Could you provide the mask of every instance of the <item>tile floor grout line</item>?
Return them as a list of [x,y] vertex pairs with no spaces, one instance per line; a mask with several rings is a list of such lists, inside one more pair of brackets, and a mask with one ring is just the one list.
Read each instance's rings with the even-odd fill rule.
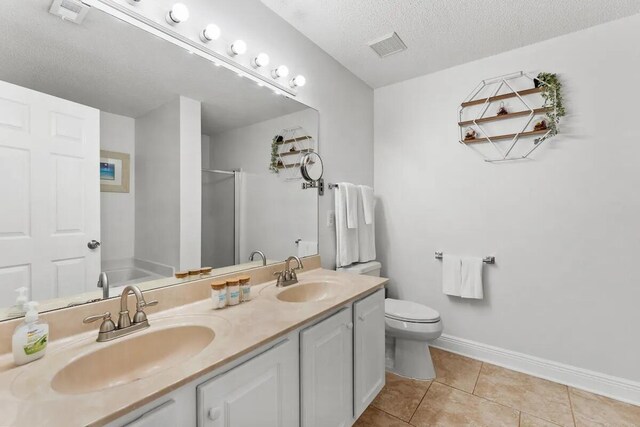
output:
[[484,362],[481,361],[480,370],[479,368],[478,374],[475,381],[473,389],[471,393],[471,394],[475,395],[475,391],[477,387],[482,370],[484,366]]
[[412,413],[411,416],[407,422],[409,424],[411,424],[411,420],[412,421],[415,414],[424,400],[428,392],[435,381],[435,378],[433,381],[432,379],[424,394],[422,398],[418,404],[415,409]]
[[550,424],[557,427],[563,427],[562,425],[557,423],[558,422],[548,420],[537,415],[532,414],[526,411],[521,411],[520,410],[521,414],[525,414],[535,418],[537,418]]
[[373,408],[390,416],[406,424],[410,424],[408,422],[403,420],[397,416],[386,411],[386,410],[373,406]]
[[577,426],[577,424],[574,410],[571,396],[571,392],[569,386],[565,386],[567,387],[567,391],[570,407],[571,412],[574,426]]

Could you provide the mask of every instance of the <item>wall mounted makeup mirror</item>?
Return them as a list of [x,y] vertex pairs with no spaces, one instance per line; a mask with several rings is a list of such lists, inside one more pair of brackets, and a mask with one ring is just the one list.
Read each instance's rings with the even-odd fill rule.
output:
[[300,167],[301,176],[307,181],[301,185],[303,189],[316,188],[318,189],[318,193],[321,197],[324,193],[323,166],[323,160],[317,152],[311,152],[306,154],[301,158]]
[[8,13],[0,15],[0,25],[5,43],[0,44],[0,225],[0,320],[22,315],[15,303],[19,288],[26,288],[27,299],[39,301],[42,312],[103,298],[103,290],[95,286],[102,271],[108,273],[109,297],[117,297],[125,285],[134,284],[145,290],[208,277],[195,274],[176,279],[176,273],[213,266],[212,276],[262,266],[262,259],[248,260],[252,251],[264,252],[267,264],[282,261],[291,255],[306,256],[318,254],[318,194],[300,190],[301,177],[290,179],[269,169],[272,139],[284,129],[300,127],[318,142],[318,111],[237,74],[94,7],[80,24],[69,23],[48,12],[52,0],[8,1]]

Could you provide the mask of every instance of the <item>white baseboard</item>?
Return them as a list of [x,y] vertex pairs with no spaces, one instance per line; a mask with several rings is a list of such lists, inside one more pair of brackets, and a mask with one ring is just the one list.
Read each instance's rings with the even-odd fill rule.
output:
[[640,405],[640,383],[540,358],[444,334],[430,344],[434,347],[531,375],[549,380],[632,404]]

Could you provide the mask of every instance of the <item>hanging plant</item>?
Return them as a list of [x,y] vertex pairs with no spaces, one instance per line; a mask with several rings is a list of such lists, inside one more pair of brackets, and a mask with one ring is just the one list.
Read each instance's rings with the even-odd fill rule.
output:
[[544,100],[544,107],[547,109],[546,116],[548,120],[547,126],[549,130],[549,136],[555,136],[558,132],[558,125],[560,122],[561,117],[565,116],[566,112],[563,102],[562,85],[555,73],[540,72],[534,81],[536,87],[541,87],[542,91],[541,94]]
[[280,169],[278,167],[279,164],[281,164],[278,153],[278,143],[283,141],[283,137],[280,135],[275,135],[272,140],[271,151],[271,157],[270,161],[269,170],[275,173],[279,173]]

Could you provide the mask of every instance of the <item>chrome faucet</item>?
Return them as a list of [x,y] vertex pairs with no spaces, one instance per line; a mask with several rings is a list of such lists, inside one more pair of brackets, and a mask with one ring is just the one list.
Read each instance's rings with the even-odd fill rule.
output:
[[108,299],[109,297],[109,284],[108,277],[106,272],[101,272],[97,283],[97,287],[102,288],[103,294],[102,299]]
[[[84,319],[82,323],[90,323],[99,320],[103,320],[99,330],[97,341],[100,342],[108,341],[149,327],[149,325],[146,314],[142,309],[146,307],[157,305],[159,301],[154,301],[146,302],[139,288],[134,285],[128,285],[123,290],[120,298],[120,312],[117,326],[111,319],[111,313],[109,312],[99,315],[90,316]],[[128,304],[128,296],[132,291],[136,297],[136,312],[132,319],[129,315]]]
[[266,258],[264,253],[263,252],[258,250],[255,250],[250,254],[249,261],[253,261],[254,259],[254,255],[259,255],[262,259],[262,265],[265,266],[266,266]]
[[[304,268],[303,264],[299,257],[295,256],[289,256],[285,262],[285,269],[280,272],[275,272],[274,275],[277,275],[277,280],[276,287],[283,287],[291,285],[298,283],[296,271]],[[297,267],[292,269],[290,266],[290,261],[295,260],[297,263]]]

